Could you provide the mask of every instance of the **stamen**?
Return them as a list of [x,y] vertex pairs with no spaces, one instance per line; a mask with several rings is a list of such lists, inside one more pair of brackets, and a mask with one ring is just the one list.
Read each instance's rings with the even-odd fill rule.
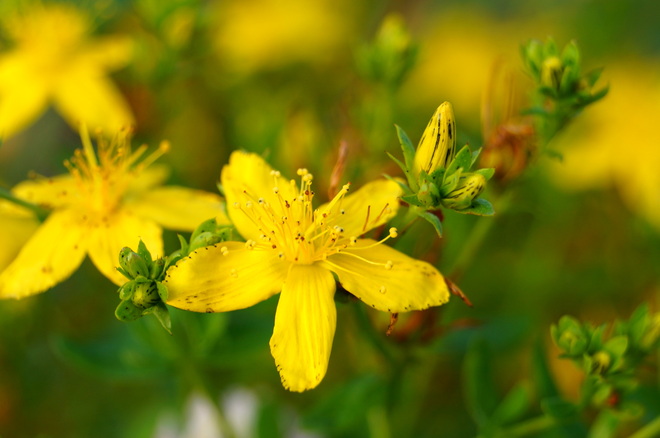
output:
[[223,256],[227,256],[229,252],[228,248],[226,246],[222,246],[220,249],[221,252]]

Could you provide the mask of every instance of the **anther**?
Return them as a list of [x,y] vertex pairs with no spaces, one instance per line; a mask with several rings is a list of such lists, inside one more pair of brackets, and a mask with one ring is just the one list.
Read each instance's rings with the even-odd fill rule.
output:
[[388,260],[385,265],[385,269],[387,270],[391,270],[393,267],[393,262],[390,260]]
[[220,249],[221,252],[223,256],[226,256],[227,255],[229,251],[227,247],[226,246],[222,246]]
[[396,238],[398,236],[398,232],[396,228],[394,227],[393,227],[389,229],[389,237],[394,238]]
[[256,246],[256,242],[252,240],[249,240],[245,242],[245,246],[247,250],[248,249],[252,250]]
[[357,237],[352,236],[354,237],[350,237],[350,243],[352,246],[357,244]]
[[279,192],[279,188],[277,187],[273,187],[273,189],[272,189],[274,194],[278,194]]

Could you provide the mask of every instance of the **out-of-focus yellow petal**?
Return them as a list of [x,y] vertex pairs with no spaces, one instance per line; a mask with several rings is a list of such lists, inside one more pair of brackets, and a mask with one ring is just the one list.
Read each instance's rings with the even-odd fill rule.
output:
[[35,180],[27,180],[20,183],[11,190],[16,196],[29,202],[50,209],[69,205],[78,200],[80,195],[77,188],[75,181],[69,174],[57,176],[52,178],[43,178]]
[[[292,185],[290,181],[281,176],[272,175],[273,169],[258,155],[241,151],[236,151],[231,154],[228,165],[224,166],[221,175],[221,181],[226,197],[229,215],[240,234],[247,239],[257,239],[262,233],[253,222],[248,219],[243,213],[232,206],[237,202],[243,204],[252,196],[252,202],[257,202],[259,198],[263,198],[273,209],[276,215],[285,215],[282,199],[291,200],[297,196],[297,185]],[[274,193],[279,192],[279,196]]]
[[127,37],[112,36],[96,39],[93,43],[89,43],[87,47],[83,49],[81,55],[87,60],[96,64],[106,70],[114,70],[123,67],[128,64],[132,56],[134,45],[132,40]]
[[414,259],[384,244],[373,246],[376,242],[370,239],[358,240],[356,245],[340,253],[330,256],[324,264],[329,269],[336,273],[342,286],[348,291],[369,305],[379,310],[393,313],[424,309],[446,303],[449,298],[449,292],[443,277],[436,268],[425,262]]
[[99,271],[116,284],[120,285],[128,280],[116,270],[120,250],[124,247],[129,247],[136,251],[140,239],[144,242],[154,258],[163,257],[162,228],[151,220],[132,215],[124,210],[119,210],[111,216],[95,222],[92,226],[88,225],[87,233],[84,237],[88,246],[89,256]]
[[327,369],[336,325],[336,310],[334,301],[335,281],[331,273],[318,265],[293,265],[286,280],[278,303],[273,334],[270,341],[270,347],[284,387],[289,390],[300,392],[316,387],[324,377]]
[[133,125],[135,121],[129,106],[115,85],[107,78],[102,70],[97,66],[83,60],[76,63],[68,68],[65,74],[61,75],[53,91],[55,105],[72,126],[79,126],[81,122],[86,124],[92,132],[99,130],[108,133],[113,133]]
[[38,228],[40,224],[39,222],[30,211],[7,201],[0,200],[0,242],[3,242],[0,246],[0,273],[16,256],[21,248]]
[[49,79],[45,76],[36,74],[29,58],[18,51],[4,56],[0,59],[0,138],[8,138],[25,127],[37,118],[46,108],[49,95]]
[[[346,196],[333,210],[344,210],[343,214],[337,215],[337,225],[344,228],[344,237],[359,236],[376,227],[383,224],[396,215],[399,205],[398,197],[402,194],[402,190],[397,183],[389,180],[376,180],[365,185],[354,193]],[[321,215],[328,207],[328,203],[318,208]]]
[[0,298],[21,298],[43,292],[69,277],[82,261],[85,254],[87,239],[86,233],[87,228],[83,226],[80,216],[72,210],[63,210],[52,213],[39,229],[32,236],[22,249],[14,261],[0,275]]
[[230,224],[224,211],[222,198],[214,193],[174,186],[168,186],[150,190],[137,197],[126,202],[126,208],[138,216],[152,219],[164,227],[170,229],[188,231],[192,231],[202,222],[208,219],[215,218],[219,224]]
[[289,264],[278,259],[275,251],[248,250],[243,242],[224,242],[216,245],[199,249],[188,257],[169,269],[164,283],[167,287],[169,294],[167,303],[175,307],[198,312],[223,312],[249,307],[266,299],[280,291],[285,280]]

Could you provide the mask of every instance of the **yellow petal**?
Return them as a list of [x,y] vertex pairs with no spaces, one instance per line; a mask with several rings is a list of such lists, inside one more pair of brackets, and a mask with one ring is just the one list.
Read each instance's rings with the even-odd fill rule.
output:
[[[224,167],[221,174],[221,181],[226,197],[229,215],[240,234],[247,239],[257,240],[262,233],[255,224],[251,221],[239,210],[233,207],[234,203],[244,204],[250,199],[255,203],[260,198],[271,205],[276,215],[284,215],[282,198],[290,201],[297,196],[297,186],[292,186],[287,178],[270,175],[273,169],[258,155],[241,151],[231,153],[229,164]],[[276,187],[280,197],[273,192]]]
[[192,231],[202,222],[208,219],[215,218],[219,224],[230,224],[224,212],[222,199],[218,195],[200,190],[194,190],[182,187],[169,186],[150,190],[132,201],[125,206],[138,216],[152,219],[164,227],[170,229]]
[[0,246],[0,273],[16,256],[22,247],[39,227],[40,223],[29,210],[25,209],[7,201],[0,200],[0,242],[3,242]]
[[[332,211],[343,210],[344,214],[337,215],[337,225],[344,228],[344,236],[348,237],[359,236],[376,227],[383,224],[396,215],[399,204],[398,197],[403,193],[398,184],[392,181],[383,179],[374,181],[365,185],[352,194],[347,195],[342,201],[334,206]],[[327,209],[328,203],[319,208],[320,213]]]
[[424,309],[446,303],[449,298],[449,292],[443,277],[436,268],[425,262],[414,259],[386,245],[382,244],[369,248],[375,241],[368,239],[358,241],[357,245],[329,257],[325,265],[337,274],[340,282],[345,289],[369,305],[379,310],[393,313]]
[[168,289],[168,304],[182,309],[200,312],[222,312],[246,308],[267,299],[280,291],[285,280],[289,264],[278,259],[275,251],[249,250],[242,242],[226,242],[200,249],[168,270],[167,277],[164,283]]
[[117,88],[99,67],[83,61],[75,62],[60,78],[54,89],[55,105],[72,126],[77,127],[82,123],[86,124],[92,132],[99,130],[110,134],[133,125],[134,119],[129,106]]
[[34,68],[30,64],[29,58],[19,53],[11,53],[0,59],[0,138],[7,138],[21,130],[35,120],[45,109],[47,105],[50,91],[47,77],[35,74]]
[[84,258],[86,246],[86,230],[79,215],[71,210],[63,210],[52,213],[26,244],[15,259],[0,276],[0,298],[21,298],[43,292],[69,277],[80,264]]
[[284,387],[289,390],[300,392],[316,387],[321,381],[326,373],[336,326],[336,310],[334,301],[335,281],[331,273],[318,265],[293,265],[284,285],[277,308],[274,331],[270,341],[271,352],[275,360]]
[[78,189],[74,180],[69,174],[57,176],[52,178],[42,178],[34,180],[27,180],[20,183],[12,189],[13,194],[20,198],[42,207],[52,209],[64,206],[69,205],[78,199]]
[[99,271],[118,286],[122,284],[128,280],[116,270],[120,250],[124,247],[129,247],[136,251],[140,239],[144,242],[154,259],[163,255],[162,229],[154,221],[130,214],[122,209],[111,215],[88,225],[88,234],[84,237],[88,243],[89,256]]
[[114,70],[123,67],[128,64],[131,59],[133,52],[134,45],[132,40],[128,37],[116,36],[100,37],[88,44],[82,55],[90,62],[94,63],[105,69]]

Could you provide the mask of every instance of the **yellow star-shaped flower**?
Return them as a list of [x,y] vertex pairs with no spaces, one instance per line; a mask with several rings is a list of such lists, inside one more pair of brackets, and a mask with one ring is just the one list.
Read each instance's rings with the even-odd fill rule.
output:
[[1,23],[15,44],[10,50],[0,54],[0,137],[8,138],[31,123],[52,103],[67,121],[74,126],[84,123],[92,129],[113,132],[130,126],[135,122],[132,113],[118,89],[107,76],[108,72],[121,67],[127,63],[131,54],[131,43],[127,38],[115,37],[93,40],[88,39],[91,26],[90,19],[71,5],[32,3],[3,18]]
[[235,151],[221,173],[221,182],[226,195],[230,218],[246,242],[227,242],[198,251],[169,270],[165,283],[169,291],[168,305],[199,312],[218,312],[246,308],[281,292],[270,346],[285,389],[302,391],[316,387],[326,374],[336,323],[334,297],[337,279],[345,289],[372,307],[385,312],[403,312],[437,306],[449,301],[449,293],[443,277],[431,264],[416,260],[382,243],[397,234],[394,228],[381,242],[360,237],[370,230],[384,224],[396,214],[401,190],[396,182],[385,180],[372,182],[350,196],[348,184],[328,203],[317,209],[312,208],[312,176],[304,168],[298,171],[302,182],[289,181],[273,170],[257,155]]
[[0,275],[0,298],[21,298],[42,292],[69,277],[78,268],[87,253],[101,273],[120,286],[127,280],[116,270],[119,252],[125,246],[136,248],[141,238],[153,254],[163,254],[162,227],[192,232],[202,221],[215,217],[219,223],[228,224],[220,197],[214,194],[175,186],[158,187],[168,174],[165,168],[150,165],[168,146],[164,143],[153,155],[145,156],[146,145],[132,152],[126,132],[111,140],[98,140],[98,154],[94,150],[87,132],[82,129],[83,150],[78,150],[72,159],[65,163],[70,171],[69,175],[25,181],[12,189],[15,196],[52,211],[23,247],[16,257]]

